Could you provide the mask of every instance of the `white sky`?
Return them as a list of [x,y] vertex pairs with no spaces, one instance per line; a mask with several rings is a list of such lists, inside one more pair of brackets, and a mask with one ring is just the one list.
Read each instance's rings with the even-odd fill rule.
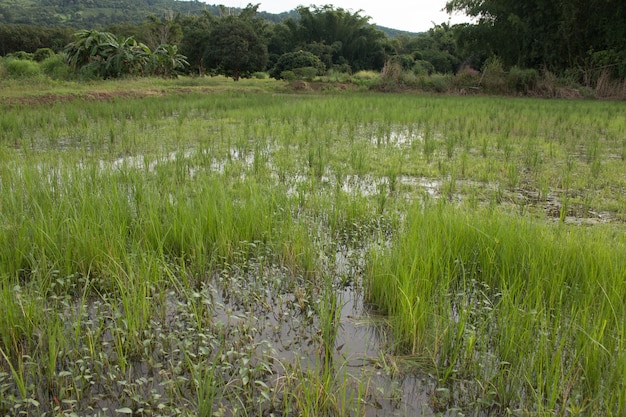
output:
[[446,0],[330,0],[319,2],[292,0],[203,0],[212,4],[222,4],[228,7],[236,7],[243,8],[250,4],[260,4],[259,11],[264,11],[272,13],[279,13],[292,10],[301,5],[306,6],[315,5],[319,6],[330,4],[337,8],[342,8],[351,12],[363,11],[359,15],[371,17],[370,23],[386,27],[413,32],[423,32],[433,27],[433,22],[437,24],[451,22],[452,24],[470,21],[467,17],[456,13],[450,16],[444,11],[440,11],[445,7]]

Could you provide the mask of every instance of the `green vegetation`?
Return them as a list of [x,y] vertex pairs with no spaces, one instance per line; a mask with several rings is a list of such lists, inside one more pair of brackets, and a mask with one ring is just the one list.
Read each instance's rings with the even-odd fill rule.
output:
[[[410,90],[561,97],[625,98],[626,57],[622,47],[626,36],[624,18],[626,11],[621,1],[604,1],[570,4],[537,0],[521,6],[507,1],[448,1],[448,12],[462,11],[476,18],[476,24],[449,25],[445,23],[435,24],[427,32],[416,34],[400,33],[393,37],[371,23],[369,17],[329,5],[304,7],[300,6],[294,11],[273,17],[258,11],[260,5],[250,4],[242,9],[211,6],[204,3],[166,0],[157,4],[152,1],[134,2],[100,0],[86,4],[81,0],[69,2],[52,0],[36,5],[24,0],[2,6],[0,1],[0,48],[2,56],[22,59],[38,50],[60,52],[68,45],[72,54],[72,31],[59,22],[81,28],[78,33],[111,34],[91,37],[101,41],[90,63],[108,62],[94,72],[77,67],[79,78],[151,75],[171,76],[182,73],[189,75],[225,75],[237,80],[265,72],[278,79],[311,81],[317,76],[350,76],[361,71],[382,71],[384,80],[375,87],[387,91]],[[45,10],[52,8],[50,20],[44,24],[34,12],[32,19],[11,17],[36,7]],[[92,22],[94,8],[102,15]],[[32,57],[38,61],[50,56],[41,54]]]
[[533,414],[620,415],[625,399],[624,388],[626,381],[624,283],[626,272],[622,259],[626,249],[623,234],[611,227],[597,226],[592,229],[575,229],[547,224],[492,208],[468,211],[445,204],[415,205],[409,212],[406,229],[394,241],[391,250],[377,252],[368,283],[368,298],[390,317],[397,351],[410,353],[438,371],[440,389],[437,401],[441,407],[481,408],[481,404],[487,405],[498,414],[528,412]]
[[[389,415],[441,414],[618,416],[626,412],[624,221],[626,217],[626,122],[620,102],[548,100],[358,92],[294,94],[287,82],[270,79],[233,81],[223,77],[171,79],[131,79],[82,83],[35,79],[26,86],[10,79],[1,83],[0,177],[0,414],[61,415],[77,414],[228,415],[364,415],[379,412]],[[346,333],[359,325],[378,335],[369,340]],[[402,390],[407,378],[418,388]]]
[[32,25],[44,27],[59,26],[70,27],[76,29],[93,29],[102,28],[112,24],[127,23],[138,25],[144,23],[147,16],[176,13],[187,14],[198,14],[206,11],[219,16],[220,10],[219,6],[207,4],[201,2],[169,0],[141,0],[129,2],[117,0],[78,1],[48,0],[42,2],[30,0],[1,0],[0,5],[0,19],[3,23],[16,24],[26,23]]
[[184,56],[178,54],[176,46],[161,44],[152,52],[147,45],[137,42],[133,37],[116,39],[114,35],[108,32],[88,31],[80,31],[75,34],[75,40],[67,45],[64,50],[66,61],[74,71],[78,71],[89,74],[93,74],[100,78],[118,78],[124,76],[140,76],[159,75],[165,77],[174,77],[182,71],[188,64]]
[[626,75],[626,53],[622,45],[626,37],[626,6],[624,2],[614,1],[592,0],[584,2],[555,2],[547,0],[534,0],[522,3],[505,0],[451,0],[446,3],[448,11],[461,11],[477,19],[477,24],[464,26],[457,32],[460,48],[485,57],[496,56],[503,61],[506,68],[518,66],[537,69],[544,67],[559,73],[567,72],[580,79],[596,79],[600,73],[606,72],[623,79]]
[[272,71],[272,76],[277,79],[287,79],[284,75],[284,71],[290,71],[295,78],[297,72],[305,73],[309,72],[310,76],[306,78],[312,79],[319,75],[323,75],[325,71],[325,65],[317,56],[310,52],[299,50],[301,51],[287,53],[283,54],[279,59]]
[[230,16],[221,20],[210,32],[208,44],[205,48],[205,62],[210,68],[214,68],[214,73],[230,76],[237,82],[241,77],[249,78],[253,73],[265,70],[268,59],[267,47],[263,41],[257,34],[253,27],[251,22],[241,17]]

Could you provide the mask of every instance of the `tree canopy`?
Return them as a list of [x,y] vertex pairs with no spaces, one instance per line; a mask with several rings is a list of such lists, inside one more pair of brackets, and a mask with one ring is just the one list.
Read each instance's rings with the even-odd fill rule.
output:
[[577,69],[583,75],[600,68],[609,68],[615,76],[626,77],[626,1],[617,0],[449,0],[446,7],[449,12],[460,11],[478,19],[477,24],[464,26],[458,33],[459,44],[467,54],[497,55],[505,65],[533,68],[545,68],[559,72]]
[[[71,64],[87,58],[89,66],[105,77],[141,73],[171,74],[181,70],[196,74],[222,74],[238,79],[262,70],[280,78],[280,72],[303,68],[325,71],[356,72],[362,70],[381,70],[388,61],[415,75],[455,73],[466,66],[482,69],[486,62],[498,62],[502,71],[547,70],[590,85],[606,72],[615,78],[626,78],[626,3],[622,0],[448,0],[446,7],[449,12],[460,11],[475,18],[475,23],[457,25],[435,24],[428,32],[390,37],[370,22],[370,18],[361,11],[350,11],[330,5],[299,7],[294,11],[268,20],[268,13],[258,13],[259,4],[239,9],[202,5],[197,2],[174,1],[171,9],[160,9],[172,1],[140,0],[134,3],[123,0],[42,0],[42,7],[55,7],[59,10],[80,10],[83,17],[94,7],[115,7],[129,19],[98,29],[107,19],[83,32],[112,39],[97,39],[99,53],[83,56],[89,48],[70,36],[74,29],[1,23],[3,19],[14,22],[17,14],[3,5],[6,0],[0,0],[0,56],[23,51],[31,54],[42,48],[50,48],[58,53],[68,42],[79,49],[66,49]],[[142,24],[134,22],[136,9],[156,11],[144,15]],[[150,64],[143,64],[145,47],[150,50]],[[299,66],[298,61],[304,58],[312,65]]]
[[207,65],[215,69],[217,73],[232,77],[236,82],[241,76],[246,77],[254,72],[263,71],[267,65],[268,55],[266,44],[258,32],[262,30],[263,23],[255,20],[256,6],[248,6],[241,15],[224,17],[217,23],[210,33],[205,58]]
[[381,69],[385,60],[384,42],[386,37],[384,33],[369,24],[370,17],[361,15],[362,11],[353,12],[327,5],[322,7],[316,7],[310,8],[301,6],[296,9],[300,16],[299,20],[289,19],[285,22],[287,29],[284,34],[289,36],[292,51],[301,49],[310,51],[319,57],[329,67],[335,65],[339,66],[348,65],[355,71],[363,69]]

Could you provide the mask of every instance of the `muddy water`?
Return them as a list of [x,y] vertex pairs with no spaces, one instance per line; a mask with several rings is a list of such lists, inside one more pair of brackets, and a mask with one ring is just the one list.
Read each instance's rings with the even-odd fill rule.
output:
[[[238,326],[247,323],[255,329],[254,344],[266,348],[270,345],[275,364],[272,370],[275,379],[284,375],[285,369],[297,366],[303,369],[318,370],[324,365],[321,356],[320,322],[315,304],[320,302],[320,294],[310,294],[311,288],[297,286],[285,292],[276,287],[268,291],[272,284],[260,278],[258,270],[240,278],[233,275],[218,277],[215,282],[218,287],[228,282],[229,291],[213,291],[216,296],[213,306],[214,322],[221,326]],[[373,315],[364,303],[360,289],[354,286],[338,287],[336,292],[339,314],[332,362],[337,372],[346,377],[360,381],[368,389],[364,399],[366,416],[432,416],[436,414],[431,408],[430,399],[435,389],[435,381],[426,375],[413,373],[403,374],[388,364],[395,360],[389,351],[384,318]],[[282,272],[274,271],[270,280],[274,280]],[[265,286],[265,294],[258,296],[262,291],[259,285]],[[254,294],[252,303],[249,291]]]
[[[134,363],[132,371],[116,370],[108,374],[112,381],[101,380],[104,375],[98,375],[98,360],[84,377],[95,382],[90,392],[97,407],[113,409],[122,406],[113,399],[124,393],[128,385],[116,385],[132,376],[130,385],[144,398],[168,396],[168,378],[192,379],[185,367],[184,356],[216,355],[224,359],[209,359],[226,370],[220,375],[230,379],[229,366],[238,373],[243,369],[240,363],[262,365],[263,370],[254,376],[278,390],[277,381],[295,368],[317,370],[324,365],[320,317],[323,283],[312,283],[276,266],[266,266],[259,260],[246,260],[243,264],[232,265],[199,281],[195,290],[170,290],[165,300],[165,317],[162,323],[151,322],[143,335],[150,352]],[[354,260],[349,248],[339,248],[332,266],[324,272],[332,277],[339,312],[332,349],[332,366],[345,377],[360,381],[366,388],[363,399],[366,416],[415,416],[456,415],[452,410],[443,415],[432,403],[436,393],[436,380],[421,373],[404,371],[390,352],[383,319],[374,315],[363,301],[361,286],[357,279],[347,285],[341,283],[343,277],[357,274],[363,267],[363,255]],[[140,156],[122,158],[100,167],[104,169],[143,169],[153,173],[159,165],[193,158],[196,153],[191,150],[180,153],[173,152],[160,159],[147,160]],[[555,194],[541,196],[522,190],[503,191],[503,199],[520,204],[541,207],[559,217],[561,203]],[[341,190],[346,193],[374,197],[390,179],[370,176],[347,176],[342,179]],[[121,312],[107,306],[94,308],[88,310],[83,330],[88,334],[103,328],[119,329]],[[396,179],[402,185],[436,198],[442,195],[443,180],[401,176]],[[115,331],[108,330],[101,335],[105,350],[105,361],[117,362]],[[229,157],[246,165],[253,165],[253,156],[240,154],[233,150]],[[291,177],[292,191],[311,179],[303,174]],[[318,180],[335,190],[336,180],[332,173],[326,173]],[[193,387],[182,384],[179,394],[193,402]],[[223,174],[227,163],[214,161],[209,170]],[[487,187],[491,185],[458,181],[459,185],[474,188]],[[581,219],[566,212],[565,222]],[[608,215],[600,212],[596,217],[602,222]],[[403,138],[399,137],[392,140],[403,144]]]

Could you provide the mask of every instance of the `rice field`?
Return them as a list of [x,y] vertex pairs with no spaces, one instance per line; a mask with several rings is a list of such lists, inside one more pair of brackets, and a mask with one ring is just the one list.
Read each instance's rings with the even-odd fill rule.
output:
[[342,92],[298,93],[265,84],[233,89],[180,80],[158,83],[159,94],[104,94],[111,84],[93,85],[94,93],[18,100],[13,89],[0,108],[0,415],[291,416],[620,416],[626,414],[626,113],[622,102]]

